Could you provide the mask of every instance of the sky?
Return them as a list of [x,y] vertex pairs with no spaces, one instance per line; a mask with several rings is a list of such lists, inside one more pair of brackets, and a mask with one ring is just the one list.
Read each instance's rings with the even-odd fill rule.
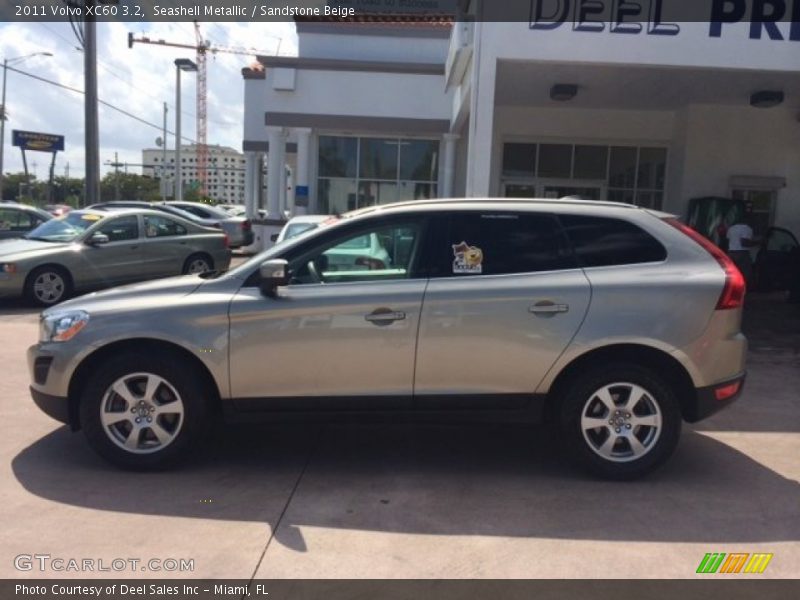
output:
[[[194,26],[191,22],[171,23],[141,23],[98,23],[98,98],[158,126],[151,127],[102,105],[99,109],[99,137],[101,172],[106,174],[117,151],[120,163],[142,163],[142,148],[155,147],[155,139],[162,135],[163,103],[168,102],[168,130],[175,131],[175,58],[195,58],[194,51],[137,43],[129,50],[127,43],[128,34],[194,45]],[[17,129],[65,135],[65,152],[57,154],[55,174],[63,177],[68,163],[70,177],[82,177],[84,173],[84,96],[8,70],[7,77],[6,102],[8,109],[5,137],[4,173],[23,171],[20,149],[11,145],[11,129]],[[53,57],[35,56],[12,65],[16,68],[83,91],[83,53],[69,23],[0,23],[0,61],[39,52],[51,52]],[[208,56],[208,101],[207,142],[241,150],[243,133],[243,81],[240,69],[254,62],[253,56],[220,53]],[[264,23],[201,23],[202,34],[213,45],[252,48],[262,54],[297,55],[297,40],[293,22]],[[182,73],[182,135],[196,140],[196,76],[192,73]],[[48,153],[28,152],[29,169],[41,180],[46,179],[51,157]],[[129,166],[129,172],[140,173],[141,167]],[[169,148],[174,148],[174,137],[169,135]]]

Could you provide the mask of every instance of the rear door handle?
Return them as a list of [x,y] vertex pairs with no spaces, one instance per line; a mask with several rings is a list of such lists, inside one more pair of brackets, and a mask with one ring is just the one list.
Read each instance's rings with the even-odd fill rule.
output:
[[393,322],[403,320],[406,318],[406,313],[399,311],[393,311],[390,309],[377,309],[372,313],[364,317],[366,321],[379,325],[387,325]]
[[547,314],[551,315],[561,313],[567,313],[569,310],[569,304],[557,304],[550,301],[541,301],[529,307],[529,312],[536,314]]

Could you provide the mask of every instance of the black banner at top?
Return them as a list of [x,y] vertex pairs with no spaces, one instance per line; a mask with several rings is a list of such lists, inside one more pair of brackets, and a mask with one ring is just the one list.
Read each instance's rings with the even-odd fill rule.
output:
[[554,27],[566,24],[577,26],[599,22],[648,24],[652,27],[664,24],[686,22],[735,23],[739,22],[774,23],[791,23],[797,33],[796,41],[800,41],[800,0],[3,0],[0,4],[0,21],[37,22],[81,21],[90,18],[98,21],[143,22],[207,21],[212,22],[264,22],[291,21],[295,19],[332,21],[363,20],[380,22],[393,19],[412,20],[463,20],[507,22],[551,23]]

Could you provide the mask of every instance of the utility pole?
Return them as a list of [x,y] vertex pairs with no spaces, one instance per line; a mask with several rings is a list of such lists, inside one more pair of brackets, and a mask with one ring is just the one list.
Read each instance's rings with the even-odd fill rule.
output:
[[[99,132],[97,90],[96,39],[96,22],[94,16],[85,9],[84,36],[84,59],[85,99],[84,107],[85,123],[85,184],[84,205],[90,205],[100,202]],[[94,8],[95,0],[85,0],[86,9]]]
[[165,101],[163,104],[163,127],[162,150],[161,186],[162,197],[162,201],[166,202],[167,198],[167,170],[166,162],[167,156],[167,120],[168,106]]
[[113,164],[115,171],[115,200],[120,200],[119,175],[119,168],[120,164],[118,160],[118,154],[119,153],[115,152],[115,159]]

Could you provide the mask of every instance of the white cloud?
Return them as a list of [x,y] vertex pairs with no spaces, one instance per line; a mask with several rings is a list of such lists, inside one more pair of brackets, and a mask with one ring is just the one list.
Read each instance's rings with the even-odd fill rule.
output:
[[[117,151],[121,162],[141,163],[141,148],[153,146],[162,122],[163,101],[169,104],[168,130],[173,131],[175,123],[175,57],[195,58],[194,50],[136,43],[131,50],[127,46],[128,30],[139,36],[193,45],[195,40],[193,23],[98,23],[98,89],[100,98],[159,127],[155,129],[101,105],[99,114],[101,170],[105,172]],[[9,70],[7,92],[9,119],[6,124],[4,172],[22,171],[20,150],[11,146],[11,129],[20,129],[59,134],[66,136],[66,151],[58,155],[55,172],[62,175],[68,162],[71,176],[82,176],[84,171],[84,107],[82,95],[35,80]],[[77,89],[83,89],[83,54],[74,48],[79,45],[68,23],[1,23],[0,28],[0,60],[44,51],[53,53],[53,57],[32,57],[13,66],[20,69]],[[241,149],[243,122],[243,84],[241,69],[254,61],[253,56],[220,53],[208,56],[208,143]],[[297,42],[293,22],[274,23],[201,23],[203,35],[214,46],[251,48],[270,54],[277,52],[279,41],[281,54],[296,54]],[[196,75],[187,73],[182,76],[182,135],[196,139]],[[50,155],[29,153],[29,162],[36,161],[38,178],[46,178]],[[140,167],[129,167],[135,173]],[[170,148],[175,143],[170,135]]]

